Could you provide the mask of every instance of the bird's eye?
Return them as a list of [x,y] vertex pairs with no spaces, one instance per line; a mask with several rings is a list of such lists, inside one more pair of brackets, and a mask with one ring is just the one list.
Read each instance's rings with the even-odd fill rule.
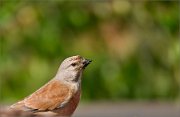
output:
[[73,66],[73,67],[77,65],[76,63],[72,63],[71,66]]

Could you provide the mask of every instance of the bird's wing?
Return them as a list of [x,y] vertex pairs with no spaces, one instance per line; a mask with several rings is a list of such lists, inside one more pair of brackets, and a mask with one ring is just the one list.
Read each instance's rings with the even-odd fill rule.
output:
[[38,90],[34,93],[28,97],[24,99],[24,106],[25,106],[34,110],[43,111],[48,110],[52,110],[58,107],[64,103],[69,101],[72,98],[73,92],[68,85],[56,80],[53,80],[51,81],[43,87]]

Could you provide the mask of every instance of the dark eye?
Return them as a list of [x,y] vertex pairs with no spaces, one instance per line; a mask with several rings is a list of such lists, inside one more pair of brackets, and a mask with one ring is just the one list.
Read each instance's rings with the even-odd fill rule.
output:
[[73,66],[73,67],[77,65],[76,63],[72,63],[71,66]]

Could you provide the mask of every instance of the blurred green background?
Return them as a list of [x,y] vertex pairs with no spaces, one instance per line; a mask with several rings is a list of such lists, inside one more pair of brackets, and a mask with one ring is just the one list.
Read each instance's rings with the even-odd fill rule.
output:
[[90,58],[94,61],[85,71],[83,75],[82,88],[83,89],[82,100],[87,101],[103,100],[114,101],[134,100],[135,101],[176,101],[180,99],[180,56],[179,33],[179,16],[178,1],[168,2],[161,1],[161,2],[140,1],[136,2],[112,0],[108,2],[98,2],[82,1],[76,2],[71,1],[67,2],[63,1],[47,1],[31,2],[27,0],[18,0],[14,1],[2,0],[0,2],[0,103],[11,103],[23,98],[36,90],[52,78],[53,78],[61,62],[67,57],[79,54],[86,58]]

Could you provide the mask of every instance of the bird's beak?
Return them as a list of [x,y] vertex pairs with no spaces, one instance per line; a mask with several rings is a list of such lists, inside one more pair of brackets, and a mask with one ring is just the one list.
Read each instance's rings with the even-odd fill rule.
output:
[[82,67],[84,68],[88,66],[88,65],[93,61],[89,59],[85,59],[83,63],[84,66]]

